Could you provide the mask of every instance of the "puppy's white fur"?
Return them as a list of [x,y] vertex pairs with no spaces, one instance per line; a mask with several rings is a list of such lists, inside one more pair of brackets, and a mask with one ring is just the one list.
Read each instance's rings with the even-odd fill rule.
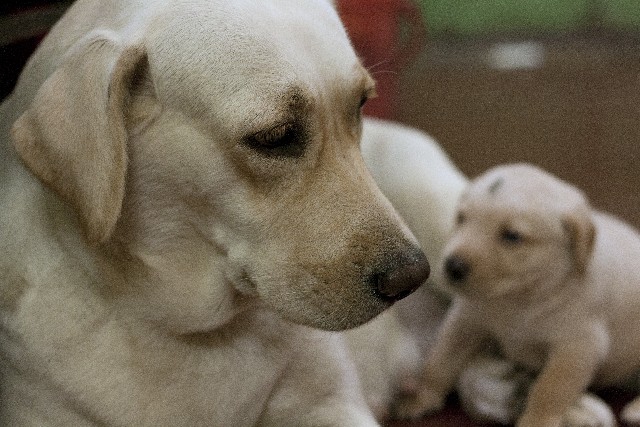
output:
[[[640,305],[640,276],[636,263],[640,256],[640,236],[633,228],[610,216],[591,209],[580,190],[530,165],[509,165],[495,168],[475,180],[462,198],[459,206],[457,226],[445,250],[450,282],[456,293],[454,304],[441,330],[437,344],[425,367],[422,387],[417,396],[404,402],[403,414],[413,416],[439,408],[461,372],[489,339],[496,340],[506,358],[539,373],[528,394],[524,411],[516,423],[520,426],[611,425],[611,413],[602,402],[583,395],[588,386],[622,385],[634,379],[640,368]],[[626,421],[636,421],[638,416],[635,400],[622,413]]]
[[[13,94],[0,106],[0,254],[0,353],[2,357],[0,420],[3,425],[334,425],[355,426],[376,425],[362,397],[341,335],[316,329],[341,330],[362,324],[392,305],[380,292],[406,292],[423,280],[426,264],[414,238],[367,172],[358,147],[361,134],[360,104],[371,92],[374,84],[355,56],[332,4],[324,0],[217,1],[205,0],[104,1],[79,0],[54,28],[27,65]],[[406,288],[376,289],[377,277],[399,272],[408,277]]]

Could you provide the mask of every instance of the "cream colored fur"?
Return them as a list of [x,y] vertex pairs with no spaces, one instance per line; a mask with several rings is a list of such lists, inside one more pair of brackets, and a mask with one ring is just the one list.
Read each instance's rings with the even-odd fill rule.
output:
[[[524,410],[517,422],[518,426],[556,426],[613,425],[612,413],[597,398],[583,394],[588,386],[620,386],[636,380],[640,366],[640,275],[637,265],[640,254],[640,234],[629,225],[591,208],[580,191],[539,169],[526,165],[512,165],[495,168],[475,180],[460,201],[458,223],[445,251],[449,281],[457,296],[441,331],[437,344],[425,366],[422,386],[417,396],[405,402],[401,409],[404,415],[413,416],[439,408],[461,372],[489,339],[496,340],[506,358],[539,373],[530,390]],[[637,399],[623,410],[624,421],[637,422],[640,418]]]
[[[150,0],[79,0],[53,29],[26,66],[14,92],[0,107],[0,335],[1,375],[0,424],[16,426],[72,425],[183,426],[303,425],[364,426],[377,425],[360,392],[350,356],[338,331],[366,323],[393,304],[382,292],[408,293],[426,278],[426,263],[417,242],[373,181],[360,154],[360,103],[373,94],[373,82],[356,57],[331,2],[323,0]],[[383,278],[401,277],[389,291]],[[430,228],[419,237],[426,242]]]

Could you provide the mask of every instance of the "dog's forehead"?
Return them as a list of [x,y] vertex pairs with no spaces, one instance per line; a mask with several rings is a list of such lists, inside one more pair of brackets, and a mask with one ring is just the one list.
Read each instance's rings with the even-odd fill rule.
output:
[[239,117],[248,106],[260,111],[297,89],[320,93],[330,87],[349,85],[362,80],[363,69],[351,46],[345,31],[333,6],[325,0],[211,1],[192,1],[173,1],[154,22],[146,40],[153,77],[159,93],[189,109],[197,111],[223,110],[230,116]]

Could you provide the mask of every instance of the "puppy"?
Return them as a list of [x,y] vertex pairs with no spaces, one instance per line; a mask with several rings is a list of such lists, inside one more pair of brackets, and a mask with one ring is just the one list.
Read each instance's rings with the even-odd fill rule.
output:
[[5,425],[234,425],[298,425],[368,426],[377,424],[362,397],[341,334],[330,333],[364,324],[418,287],[426,278],[430,267],[416,240],[373,181],[358,150],[363,125],[359,108],[374,92],[374,83],[355,55],[330,0],[149,0],[79,0],[50,32],[24,70],[13,94],[0,106],[0,388],[0,424]]
[[[449,284],[456,294],[454,303],[442,327],[437,343],[424,368],[421,389],[417,395],[403,403],[399,410],[406,416],[416,416],[442,407],[446,394],[451,391],[462,371],[481,350],[488,340],[495,340],[507,359],[537,373],[537,377],[529,391],[524,409],[517,422],[517,426],[614,425],[610,411],[589,411],[603,402],[590,403],[582,395],[588,387],[623,385],[634,379],[640,367],[640,276],[636,263],[640,256],[640,235],[631,227],[612,217],[590,208],[583,194],[579,190],[533,166],[519,164],[494,168],[475,180],[461,198],[455,230],[445,249],[445,271]],[[628,422],[640,421],[640,400],[634,400],[624,410],[621,417]]]

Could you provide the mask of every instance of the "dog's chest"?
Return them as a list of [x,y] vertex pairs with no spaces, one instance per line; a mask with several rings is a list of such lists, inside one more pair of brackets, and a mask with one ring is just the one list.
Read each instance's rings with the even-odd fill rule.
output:
[[[171,354],[171,363],[164,369],[147,365],[151,374],[159,375],[153,387],[146,390],[149,398],[147,405],[156,407],[149,413],[158,418],[155,426],[175,419],[174,425],[221,425],[250,426],[256,424],[289,360],[286,352],[287,334],[283,332],[278,337],[268,330],[267,324],[274,330],[281,330],[282,326],[279,321],[268,316],[257,316],[257,318],[243,322],[221,336],[194,335],[186,338],[180,347],[177,361]],[[159,416],[164,410],[169,411],[163,416]]]
[[[26,333],[22,341],[28,348],[16,349],[15,356],[31,354],[14,363],[30,374],[37,397],[20,411],[35,411],[40,404],[49,418],[41,420],[43,424],[65,424],[62,420],[82,420],[82,425],[104,424],[115,425],[218,425],[251,426],[257,423],[264,407],[288,361],[283,347],[286,343],[286,333],[279,336],[264,332],[268,324],[277,329],[272,318],[251,319],[228,331],[218,334],[197,334],[179,339],[162,337],[151,332],[126,330],[116,322],[106,323],[82,340],[77,336],[68,338],[55,357],[44,357],[43,349],[33,344]],[[15,393],[9,387],[31,387],[25,377],[22,383],[4,384],[6,393]],[[12,417],[5,409],[0,409],[4,416]],[[67,406],[68,401],[78,402],[72,407]],[[6,372],[14,377],[15,372]]]

